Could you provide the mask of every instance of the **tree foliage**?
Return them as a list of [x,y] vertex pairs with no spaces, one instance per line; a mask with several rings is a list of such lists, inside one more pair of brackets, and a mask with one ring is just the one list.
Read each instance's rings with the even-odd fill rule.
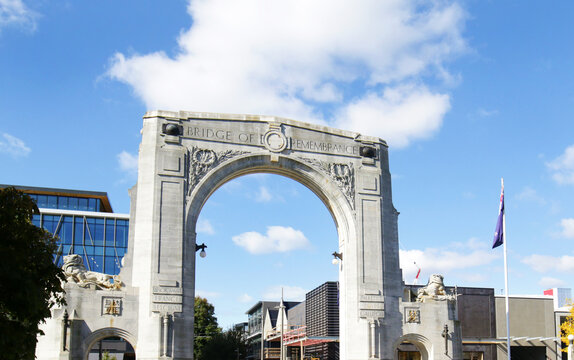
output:
[[568,343],[568,335],[574,335],[574,305],[573,303],[570,307],[570,315],[566,317],[565,321],[561,324],[561,339],[564,344],[566,344],[566,347],[562,349],[564,350],[562,351],[567,352]]
[[42,333],[37,325],[51,315],[50,308],[55,304],[63,304],[63,292],[62,283],[65,279],[62,271],[53,262],[53,255],[56,249],[56,245],[50,233],[33,225],[31,217],[39,212],[35,202],[28,196],[13,188],[0,189],[0,353],[3,359],[34,359],[37,335]]
[[205,359],[216,360],[233,360],[244,359],[246,358],[250,343],[246,338],[244,333],[241,329],[235,328],[230,328],[224,332],[211,337],[209,341],[204,347],[203,352]]
[[212,337],[221,333],[221,330],[218,326],[217,319],[215,316],[215,311],[214,306],[207,301],[207,299],[199,297],[195,297],[194,310],[195,321],[194,330],[195,335],[194,340],[194,360],[206,360],[210,358],[204,356],[203,351],[206,345]]

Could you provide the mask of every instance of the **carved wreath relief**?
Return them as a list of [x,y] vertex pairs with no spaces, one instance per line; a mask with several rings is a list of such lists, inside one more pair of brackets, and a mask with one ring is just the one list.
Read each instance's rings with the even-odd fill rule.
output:
[[306,158],[300,158],[304,161],[318,168],[335,181],[353,208],[355,203],[355,185],[354,168],[352,163],[347,164],[337,163],[327,163],[319,160]]
[[187,155],[189,167],[188,176],[188,195],[197,184],[205,175],[210,170],[220,164],[236,156],[248,153],[244,151],[235,151],[231,150],[216,152],[210,149],[201,149],[194,146],[190,151],[189,149]]

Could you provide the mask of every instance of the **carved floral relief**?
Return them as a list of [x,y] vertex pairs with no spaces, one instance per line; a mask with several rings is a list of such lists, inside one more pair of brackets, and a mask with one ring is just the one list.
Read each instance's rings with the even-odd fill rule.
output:
[[188,151],[187,157],[188,161],[188,196],[192,190],[207,173],[210,170],[220,164],[236,156],[244,154],[249,152],[229,150],[217,152],[210,149],[203,149],[195,147]]
[[299,158],[303,161],[319,169],[336,183],[343,193],[353,209],[355,205],[355,179],[354,168],[352,163],[345,164],[341,163],[329,163],[315,159],[303,158]]

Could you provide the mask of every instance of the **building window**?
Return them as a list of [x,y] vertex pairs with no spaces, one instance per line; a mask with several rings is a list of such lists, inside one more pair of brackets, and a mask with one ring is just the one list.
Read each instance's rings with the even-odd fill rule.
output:
[[483,360],[483,352],[463,352],[463,360]]

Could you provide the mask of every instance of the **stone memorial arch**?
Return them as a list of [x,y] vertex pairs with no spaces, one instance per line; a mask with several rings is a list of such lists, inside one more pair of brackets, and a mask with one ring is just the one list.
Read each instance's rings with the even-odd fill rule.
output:
[[139,288],[139,304],[137,354],[139,358],[149,359],[164,355],[180,359],[192,359],[193,305],[195,291],[196,221],[205,202],[216,189],[233,178],[250,173],[270,173],[284,175],[305,185],[322,200],[333,216],[339,236],[338,243],[333,238],[333,248],[343,255],[339,271],[340,291],[340,353],[342,359],[393,358],[392,340],[402,335],[398,302],[402,294],[402,277],[399,265],[397,231],[397,213],[392,203],[387,144],[380,139],[340,130],[275,117],[155,111],[145,115],[139,159],[139,175],[132,206],[133,234],[130,264],[132,271],[131,286]]
[[[145,115],[140,148],[137,185],[130,190],[131,209],[128,251],[120,274],[122,286],[81,288],[75,283],[66,284],[68,303],[65,315],[62,309],[56,309],[44,328],[47,336],[40,338],[37,353],[39,359],[87,359],[89,348],[99,339],[110,334],[122,337],[134,347],[137,359],[193,359],[193,349],[196,243],[196,222],[203,205],[214,191],[231,179],[250,173],[270,173],[286,176],[308,187],[321,199],[334,218],[338,234],[332,245],[342,259],[339,265],[340,299],[340,360],[397,359],[400,344],[409,342],[419,349],[423,359],[460,358],[455,310],[452,299],[434,290],[426,297],[448,301],[412,302],[405,297],[399,260],[397,216],[392,200],[387,144],[383,140],[352,132],[275,117],[188,112],[151,111]],[[443,324],[454,330],[450,334],[443,329]]]

